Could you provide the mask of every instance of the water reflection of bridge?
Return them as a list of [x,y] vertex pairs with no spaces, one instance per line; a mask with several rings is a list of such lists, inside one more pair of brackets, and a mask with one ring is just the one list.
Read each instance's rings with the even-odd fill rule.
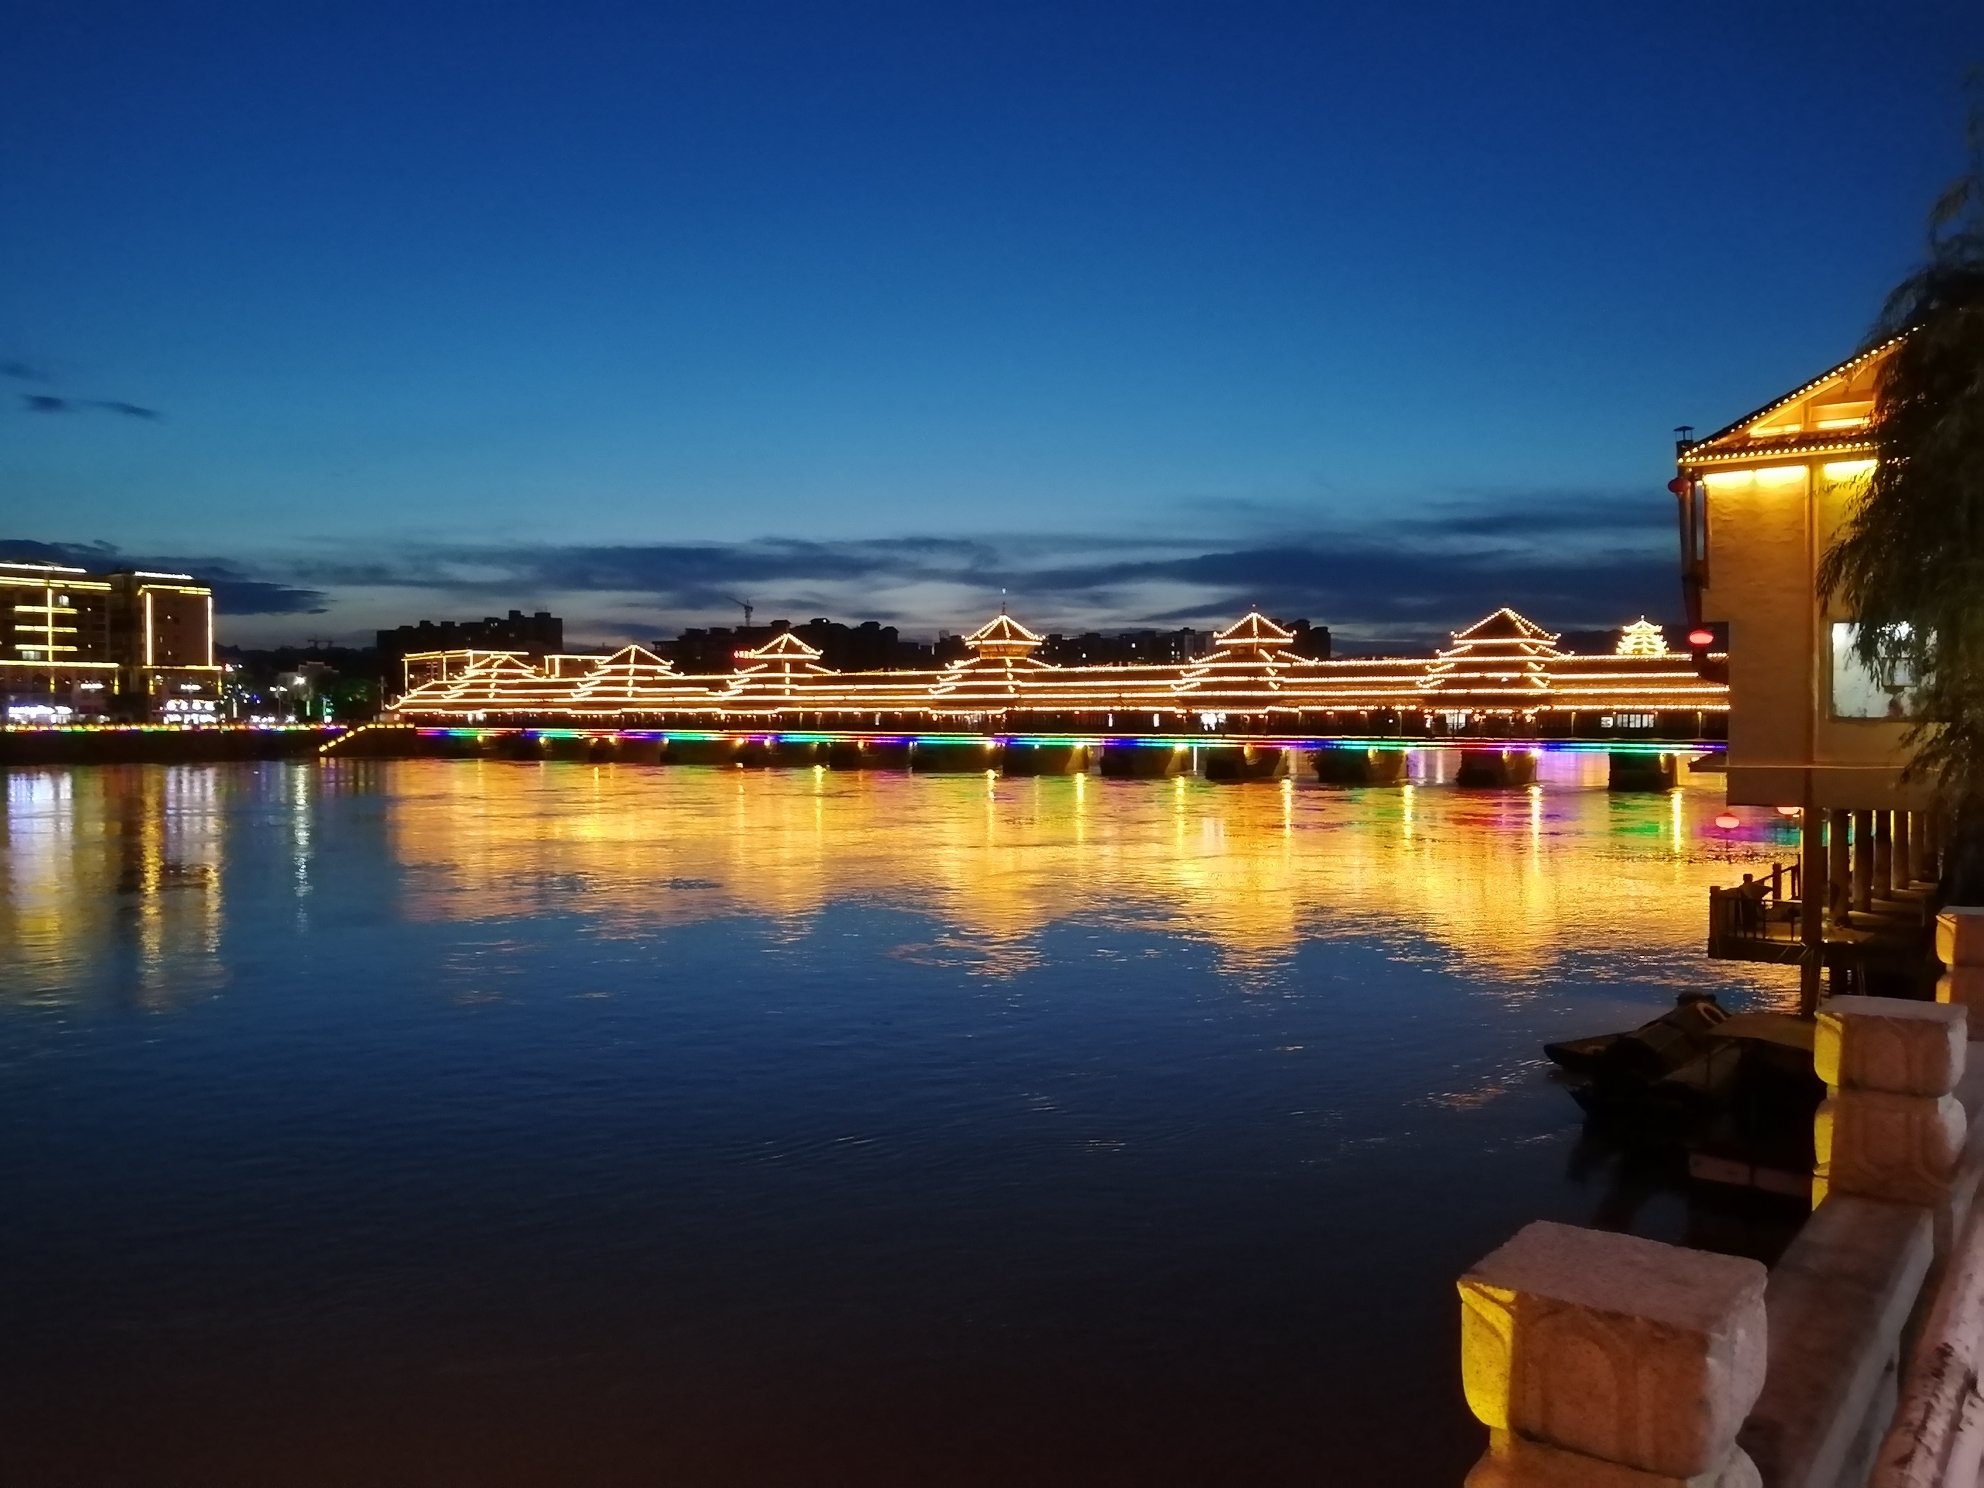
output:
[[[1008,976],[1055,952],[1045,938],[1057,925],[1173,934],[1211,946],[1229,970],[1263,973],[1286,963],[1306,938],[1409,928],[1402,953],[1518,979],[1508,995],[1538,995],[1573,960],[1600,982],[1618,974],[1621,926],[1630,926],[1632,976],[1696,986],[1701,894],[1740,867],[1765,871],[1794,835],[1773,823],[1764,842],[1730,842],[1712,824],[1722,793],[1699,775],[1666,796],[1606,794],[1603,753],[1552,750],[1538,757],[1539,790],[1477,792],[1415,788],[1451,778],[1455,755],[1415,751],[1409,784],[1392,790],[1220,789],[1180,776],[1159,785],[1124,785],[1083,775],[1028,780],[771,770],[689,770],[662,777],[639,769],[354,761],[328,770],[252,764],[10,772],[0,831],[0,936],[11,972],[0,1003],[86,997],[91,959],[116,946],[119,992],[150,1008],[206,998],[229,981],[222,933],[287,898],[301,918],[338,882],[353,893],[352,854],[383,830],[403,878],[366,879],[418,921],[499,921],[548,913],[585,916],[609,939],[732,917],[754,917],[795,936],[837,900],[912,908],[931,923],[891,955],[977,974]],[[1768,990],[1777,968],[1723,968]],[[350,796],[372,803],[349,815],[334,803]]]

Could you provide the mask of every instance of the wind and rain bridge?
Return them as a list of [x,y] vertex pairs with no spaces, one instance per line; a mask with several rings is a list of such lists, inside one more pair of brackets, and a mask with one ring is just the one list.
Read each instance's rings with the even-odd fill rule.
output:
[[[438,651],[406,657],[406,689],[386,715],[402,740],[412,729],[427,753],[530,751],[602,759],[1049,774],[1098,769],[1105,775],[1268,779],[1311,767],[1323,779],[1352,785],[1402,781],[1412,749],[1458,749],[1460,784],[1528,785],[1540,750],[1609,753],[1615,786],[1671,786],[1683,758],[1722,751],[1729,703],[1720,653],[1670,650],[1660,629],[1642,620],[1625,628],[1613,652],[1581,653],[1559,646],[1561,638],[1505,607],[1451,637],[1452,644],[1424,657],[1313,659],[1292,653],[1293,633],[1255,609],[1216,635],[1206,656],[1167,665],[1055,666],[1034,655],[1043,638],[1003,611],[963,640],[970,655],[939,669],[837,673],[821,665],[819,650],[788,631],[738,655],[730,673],[689,674],[637,644],[604,656],[528,655],[501,651]],[[339,754],[385,749],[389,741],[362,730],[331,747]]]

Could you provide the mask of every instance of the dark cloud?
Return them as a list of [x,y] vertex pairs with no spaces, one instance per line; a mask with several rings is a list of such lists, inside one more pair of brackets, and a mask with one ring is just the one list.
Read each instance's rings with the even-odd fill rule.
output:
[[1675,523],[1671,500],[1665,508],[1647,501],[1620,502],[1594,498],[1589,504],[1573,511],[1554,503],[1536,506],[1519,504],[1487,509],[1458,511],[1438,518],[1439,527],[1452,535],[1470,537],[1530,537],[1561,534],[1588,537],[1594,533],[1664,532]]
[[194,575],[213,589],[217,614],[234,615],[320,614],[329,609],[329,598],[323,591],[249,576],[234,562],[209,558],[125,553],[107,543],[55,543],[0,539],[0,560],[67,565],[97,573],[133,568]]
[[739,590],[933,581],[999,585],[1007,570],[996,542],[968,539],[906,538],[874,541],[810,542],[771,539],[731,544],[708,544],[429,549],[403,552],[387,562],[309,564],[297,571],[311,582],[331,586],[417,587],[465,597],[521,589],[536,592],[606,592],[641,595],[669,608],[704,610],[726,607]]
[[805,610],[904,621],[921,630],[955,616],[890,614],[883,595],[921,585],[1009,594],[1017,611],[1048,624],[1065,615],[1115,615],[1123,625],[1212,623],[1252,605],[1365,633],[1432,638],[1507,603],[1553,626],[1611,625],[1623,618],[1677,612],[1680,598],[1673,561],[1656,545],[1628,543],[1564,554],[1552,545],[1462,547],[1406,530],[1395,543],[1360,537],[1322,536],[1229,547],[1142,546],[1102,539],[1071,540],[1058,546],[979,539],[913,539],[835,543],[776,540],[722,544],[434,549],[364,566],[310,565],[295,576],[320,588],[387,587],[433,591],[437,605],[518,604],[591,593],[629,597],[662,615],[724,611],[735,594],[752,598],[763,614]]
[[330,608],[329,597],[323,591],[296,587],[276,582],[244,578],[197,560],[184,560],[182,571],[194,573],[211,586],[214,591],[216,612],[223,615],[258,615],[323,614]]
[[1095,595],[1167,582],[1190,586],[1208,598],[1148,616],[1151,620],[1181,623],[1238,612],[1253,603],[1283,615],[1305,615],[1320,622],[1404,634],[1427,634],[1510,604],[1551,624],[1608,623],[1623,611],[1658,613],[1678,607],[1679,591],[1673,561],[1631,550],[1561,561],[1543,555],[1434,551],[1405,542],[1395,546],[1342,542],[1238,548],[1165,559],[1093,563],[1047,570],[1027,576],[1029,590],[1061,596]]
[[[1665,493],[1628,500],[1581,493],[1478,499],[1448,510],[1398,517],[1381,528],[1330,531],[1318,524],[1225,543],[1133,535],[934,537],[825,541],[774,538],[724,543],[535,545],[381,544],[364,560],[319,555],[253,564],[185,557],[145,560],[199,574],[214,585],[221,610],[236,615],[347,613],[360,606],[380,624],[551,605],[574,617],[613,614],[598,628],[636,626],[646,635],[730,613],[741,595],[765,617],[822,615],[897,623],[914,635],[965,622],[1007,593],[1016,614],[1054,628],[1220,623],[1254,603],[1284,618],[1306,617],[1360,641],[1423,644],[1506,604],[1555,629],[1603,628],[1645,614],[1656,619],[1678,615],[1681,597],[1665,524]],[[87,567],[136,561],[100,547],[48,545]]]
[[43,394],[21,394],[23,404],[29,412],[49,414],[65,413],[89,409],[104,411],[146,420],[156,420],[162,415],[156,410],[121,400],[79,399]]
[[27,360],[16,358],[0,359],[0,375],[10,379],[44,383],[52,380],[46,370]]

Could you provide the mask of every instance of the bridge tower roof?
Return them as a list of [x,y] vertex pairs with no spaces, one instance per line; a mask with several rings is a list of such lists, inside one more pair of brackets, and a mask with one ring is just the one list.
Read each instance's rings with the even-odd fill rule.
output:
[[762,662],[788,661],[807,662],[816,660],[824,653],[790,631],[782,631],[763,645],[756,648],[737,652],[736,656],[739,661]]
[[1531,700],[1550,689],[1548,661],[1565,655],[1556,644],[1559,637],[1505,606],[1471,626],[1452,634],[1453,646],[1439,651],[1417,685],[1422,691],[1470,695],[1486,706],[1509,705],[1493,701],[1498,698]]
[[963,637],[963,643],[983,659],[1029,657],[1045,638],[1032,631],[1003,611],[971,634]]

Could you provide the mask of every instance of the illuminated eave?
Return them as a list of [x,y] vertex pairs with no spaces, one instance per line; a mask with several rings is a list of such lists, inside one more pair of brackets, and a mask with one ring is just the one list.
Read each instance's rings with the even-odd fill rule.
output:
[[1789,454],[1829,452],[1829,446],[1837,444],[1840,451],[1872,447],[1864,440],[1806,442],[1799,436],[1782,441],[1754,440],[1732,452],[1721,454],[1704,453],[1712,446],[1735,437],[1759,425],[1781,409],[1804,400],[1826,384],[1839,378],[1850,382],[1854,373],[1893,350],[1905,337],[1905,332],[1837,364],[1795,389],[1690,445],[1676,457],[1682,470],[1708,464],[1730,464],[1754,458],[1767,449]]
[[1683,470],[1751,464],[1764,464],[1856,454],[1877,454],[1877,445],[1871,436],[1860,435],[1851,438],[1820,440],[1796,438],[1779,441],[1758,441],[1746,447],[1717,453],[1698,453],[1695,447],[1678,457],[1678,466]]

